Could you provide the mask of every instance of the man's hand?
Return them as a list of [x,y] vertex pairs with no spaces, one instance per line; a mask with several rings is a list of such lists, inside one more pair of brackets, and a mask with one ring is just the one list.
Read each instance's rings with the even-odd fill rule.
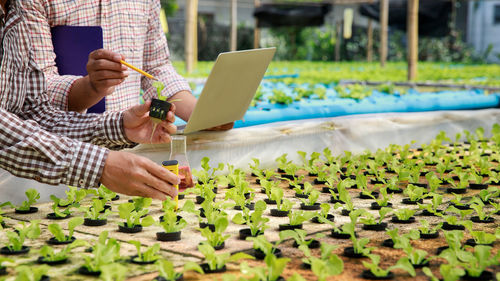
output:
[[151,104],[150,100],[144,104],[135,106],[124,112],[123,122],[126,136],[130,140],[137,143],[167,143],[171,141],[170,135],[176,132],[177,128],[173,123],[175,120],[175,105],[173,104],[167,115],[167,119],[158,124],[153,136],[152,136],[154,124],[149,116],[149,111]]
[[148,197],[161,200],[165,200],[167,196],[174,197],[178,194],[174,185],[180,184],[180,180],[178,176],[156,164],[148,159],[131,153],[126,152],[110,151],[106,160],[102,176],[101,177],[101,183],[111,190],[115,192],[127,195],[136,196]]
[[124,56],[105,49],[99,49],[90,53],[87,65],[87,69],[89,82],[92,88],[98,96],[103,97],[112,93],[117,85],[123,82],[126,77],[128,77],[127,67],[121,64],[119,60],[125,60]]

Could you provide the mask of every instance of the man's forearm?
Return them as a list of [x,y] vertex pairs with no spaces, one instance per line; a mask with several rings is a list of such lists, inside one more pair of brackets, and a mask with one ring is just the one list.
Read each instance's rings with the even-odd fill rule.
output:
[[88,76],[84,76],[74,82],[68,94],[68,110],[82,113],[83,112],[92,106],[98,103],[103,97],[96,92],[91,85],[90,81]]
[[197,100],[190,92],[186,91],[180,91],[168,99],[171,100],[180,100],[178,101],[173,101],[173,102],[176,106],[176,115],[185,121],[188,121],[191,114],[196,104]]

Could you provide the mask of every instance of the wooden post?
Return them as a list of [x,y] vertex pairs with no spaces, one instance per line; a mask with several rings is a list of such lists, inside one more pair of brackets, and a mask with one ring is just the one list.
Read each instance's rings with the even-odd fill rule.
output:
[[336,28],[336,33],[335,52],[335,61],[340,61],[340,50],[342,39],[342,33],[341,35],[342,29],[342,21],[337,21]]
[[236,51],[237,47],[237,0],[231,0],[231,23],[230,42],[230,50],[232,51]]
[[187,0],[186,5],[186,13],[185,36],[185,50],[186,72],[191,73],[195,67],[197,59],[197,28],[198,0]]
[[372,19],[369,19],[368,21],[367,40],[367,60],[368,62],[372,62],[373,58],[373,26]]
[[388,48],[388,20],[389,4],[389,0],[381,0],[380,3],[380,57],[381,67],[385,67],[386,62],[387,58]]
[[411,81],[416,79],[417,75],[418,53],[418,20],[419,0],[409,0],[408,3],[408,17],[407,15],[408,21],[407,26],[408,48],[408,80]]
[[[255,49],[260,47],[260,28],[258,28],[258,19],[255,19],[254,36],[254,47]],[[255,7],[259,7],[260,5],[260,0],[254,0],[254,5]]]

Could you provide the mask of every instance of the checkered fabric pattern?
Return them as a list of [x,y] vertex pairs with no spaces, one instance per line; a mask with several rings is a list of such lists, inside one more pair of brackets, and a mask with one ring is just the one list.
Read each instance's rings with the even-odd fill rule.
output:
[[[163,94],[169,97],[183,90],[190,91],[189,85],[185,79],[177,73],[169,60],[169,53],[166,38],[163,32],[159,18],[161,6],[159,0],[28,0],[22,2],[26,10],[35,52],[35,59],[46,75],[49,94],[55,106],[67,111],[67,97],[73,83],[80,77],[67,75],[60,76],[55,65],[55,56],[51,39],[50,27],[63,25],[76,26],[102,26],[103,32],[104,48],[124,55],[127,62],[142,69],[156,77],[166,85]],[[131,70],[130,75],[121,85],[116,87],[114,93],[106,97],[106,111],[113,111],[123,110],[140,103],[139,93],[141,88],[145,91],[144,96],[146,100],[156,96],[156,91],[151,84],[151,80]]]
[[44,75],[34,61],[29,32],[18,0],[10,0],[7,15],[0,8],[0,34],[4,50],[0,53],[0,167],[17,176],[49,184],[64,184],[82,187],[97,187],[104,167],[105,160],[109,151],[96,145],[104,145],[110,148],[120,148],[134,145],[127,140],[124,134],[122,113],[118,112],[103,115],[70,113],[56,109],[51,103],[46,91]]

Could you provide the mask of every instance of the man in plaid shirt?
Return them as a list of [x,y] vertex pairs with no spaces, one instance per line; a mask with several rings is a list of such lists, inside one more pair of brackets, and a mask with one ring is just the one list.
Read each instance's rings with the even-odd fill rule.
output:
[[[83,187],[96,187],[101,183],[114,191],[124,194],[146,196],[163,200],[166,195],[175,196],[177,192],[173,185],[180,183],[178,177],[147,159],[130,153],[109,150],[98,145],[114,149],[133,146],[137,143],[149,142],[152,131],[152,123],[148,116],[150,102],[136,106],[124,112],[116,112],[102,115],[90,114],[84,115],[74,112],[64,112],[53,107],[47,95],[44,75],[35,62],[30,40],[30,35],[19,0],[0,0],[0,35],[2,39],[2,52],[0,52],[0,167],[19,177],[26,178],[53,185],[61,184]],[[161,123],[153,139],[154,142],[169,142],[170,138],[169,134],[176,131],[173,112],[169,112],[168,120]]]
[[[62,110],[84,111],[105,97],[106,101],[106,111],[119,111],[138,104],[140,88],[144,89],[144,100],[148,100],[157,95],[151,80],[133,71],[129,72],[125,66],[120,63],[121,58],[153,75],[165,84],[163,95],[176,100],[177,109],[176,114],[184,120],[188,120],[196,101],[186,80],[177,73],[169,60],[169,51],[159,18],[161,6],[159,0],[78,0],[74,1],[60,0],[31,0],[22,2],[25,8],[35,51],[35,60],[47,76],[48,91],[53,103]],[[104,49],[92,52],[87,65],[88,75],[84,77],[67,75],[59,75],[55,62],[55,54],[53,48],[50,28],[59,25],[80,26],[101,26],[103,30],[103,43]]]

